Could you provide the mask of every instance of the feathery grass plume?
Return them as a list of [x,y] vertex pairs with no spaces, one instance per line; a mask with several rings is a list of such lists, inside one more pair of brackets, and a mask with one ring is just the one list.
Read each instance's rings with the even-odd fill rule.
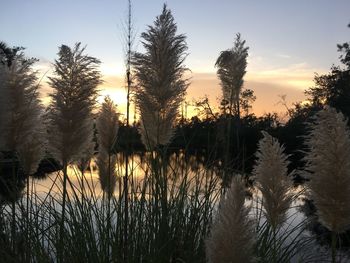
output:
[[290,206],[293,200],[293,195],[291,191],[292,186],[292,182],[288,173],[288,157],[284,152],[284,147],[279,144],[278,140],[274,138],[266,132],[262,132],[264,137],[259,141],[257,154],[256,152],[257,161],[254,167],[253,172],[257,182],[257,188],[261,191],[263,198],[263,204],[266,217],[273,229],[276,229],[284,223],[286,219],[286,213]]
[[[141,136],[142,140],[146,147],[152,149],[158,145],[165,145],[169,143],[173,135],[174,130],[173,128],[175,120],[177,116],[177,108],[173,107],[165,110],[159,110],[155,109],[153,104],[149,102],[147,98],[145,98],[139,101],[139,105],[142,110],[141,116],[142,120],[141,131]],[[140,99],[141,94],[137,95]]]
[[246,41],[241,39],[241,35],[238,33],[235,40],[234,45],[232,48],[221,52],[215,64],[218,69],[217,74],[220,79],[222,88],[223,98],[228,101],[229,105],[230,114],[234,113],[240,117],[240,95],[242,87],[244,82],[243,78],[246,72],[248,51],[249,47],[245,46]]
[[63,44],[59,49],[58,55],[59,57],[54,64],[54,77],[49,78],[49,84],[55,90],[51,95],[51,102],[48,109],[48,128],[49,152],[58,160],[65,164],[79,160],[81,156],[85,151],[93,137],[93,130],[92,111],[95,106],[98,93],[97,86],[102,82],[100,73],[97,68],[100,63],[99,59],[83,54],[86,48],[81,48],[80,43],[76,43],[73,49]]
[[253,254],[255,238],[254,227],[254,223],[249,217],[250,208],[245,206],[245,188],[241,176],[237,175],[232,180],[230,189],[227,192],[225,198],[221,200],[216,218],[215,218],[212,226],[211,233],[206,243],[206,249],[207,257],[210,263],[218,263],[225,262],[238,263],[255,262]]
[[36,172],[40,162],[45,156],[45,152],[44,150],[46,147],[45,134],[44,129],[41,123],[37,123],[37,129],[35,129],[33,134],[30,136],[26,142],[21,144],[18,148],[19,159],[22,167],[25,173],[29,175],[33,174]]
[[[1,179],[5,186],[11,200],[11,240],[12,250],[16,251],[17,236],[16,223],[17,220],[16,201],[22,195],[22,191],[24,187],[24,179],[23,174],[16,163],[16,154],[26,176],[36,171],[37,167],[42,156],[41,138],[36,132],[36,127],[41,124],[40,116],[42,108],[40,104],[39,97],[37,90],[38,87],[36,73],[33,68],[36,59],[29,59],[24,56],[23,48],[8,48],[6,53],[4,52],[4,43],[0,43],[2,52],[0,52],[0,105],[0,123],[0,151],[8,151],[12,152],[12,172],[8,182],[4,180],[8,175],[4,174]],[[27,178],[27,205],[28,203],[29,189],[28,184],[29,180]],[[31,140],[37,136],[39,136],[37,140]],[[28,151],[32,151],[31,155]],[[26,211],[28,212],[28,205]],[[28,223],[28,216],[26,221]]]
[[349,229],[350,225],[350,132],[345,118],[342,113],[338,112],[332,107],[327,106],[316,114],[315,122],[311,124],[311,131],[306,139],[306,143],[309,148],[309,151],[306,157],[307,165],[307,175],[310,180],[308,184],[311,197],[314,200],[320,222],[331,231],[339,234]]
[[97,163],[99,170],[99,177],[101,185],[103,191],[107,193],[109,197],[113,194],[116,183],[116,179],[115,170],[117,160],[116,155],[112,153],[113,147],[116,140],[119,127],[119,115],[116,110],[116,107],[111,99],[107,95],[101,108],[99,115],[96,122],[98,134],[99,153],[97,159]]
[[177,26],[172,15],[170,10],[164,4],[162,14],[157,17],[153,26],[149,26],[147,32],[142,33],[143,45],[146,53],[135,53],[133,57],[134,75],[138,83],[135,94],[136,104],[141,116],[141,130],[143,142],[147,147],[152,148],[158,145],[166,145],[171,139],[173,132],[173,126],[178,113],[178,109],[182,101],[188,86],[188,80],[182,78],[187,69],[183,64],[186,57],[185,52],[187,48],[184,34],[177,35]]
[[[215,63],[215,67],[217,67],[217,74],[220,80],[223,98],[221,105],[225,116],[224,129],[223,134],[225,134],[223,142],[224,142],[223,148],[225,152],[223,161],[224,167],[223,176],[223,186],[226,187],[229,185],[231,173],[232,160],[236,159],[240,159],[239,152],[241,152],[240,139],[238,135],[240,134],[240,110],[241,112],[240,106],[242,101],[240,97],[244,81],[243,78],[246,72],[248,51],[249,47],[245,46],[246,41],[241,39],[239,32],[236,36],[233,47],[227,50],[221,52]],[[233,147],[238,155],[234,158],[232,158],[231,153],[232,148],[231,141],[233,142]],[[235,124],[236,134],[235,139],[232,138],[232,125]],[[226,110],[228,106],[228,115]]]
[[51,100],[47,114],[48,144],[48,149],[54,158],[63,164],[62,203],[62,211],[59,234],[59,239],[57,251],[58,262],[62,262],[64,257],[64,236],[67,191],[67,182],[68,178],[67,171],[68,164],[79,160],[93,138],[93,130],[92,111],[96,103],[98,92],[97,87],[101,82],[101,75],[97,67],[101,62],[97,59],[84,54],[85,48],[81,48],[78,42],[73,49],[65,45],[60,46],[58,54],[59,58],[54,62],[54,76],[49,78],[49,84],[54,90],[51,95]]
[[[11,60],[7,59],[8,63],[0,63],[0,150],[17,151],[22,166],[27,174],[35,172],[43,153],[43,136],[40,136],[39,129],[41,126],[42,107],[39,99],[37,79],[37,72],[33,70],[33,65],[37,60],[26,58],[21,48],[13,48],[10,56]],[[0,54],[0,57],[5,56]]]

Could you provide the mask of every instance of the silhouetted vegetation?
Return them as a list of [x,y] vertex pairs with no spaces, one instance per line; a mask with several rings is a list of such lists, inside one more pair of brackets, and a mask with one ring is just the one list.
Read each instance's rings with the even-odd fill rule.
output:
[[[329,196],[339,204],[337,189],[323,197],[326,185],[318,182],[314,176],[321,175],[329,181],[331,174],[316,169],[319,156],[326,160],[325,145],[317,145],[318,134],[327,142],[324,130],[330,128],[344,135],[341,147],[334,143],[334,163],[342,158],[335,169],[345,188],[350,186],[342,165],[348,164],[344,153],[350,151],[349,124],[342,116],[350,118],[350,43],[338,44],[341,66],[332,66],[329,73],[315,76],[314,86],[306,89],[307,101],[295,103],[288,111],[288,121],[282,122],[276,112],[258,116],[250,112],[256,98],[253,90],[243,87],[249,49],[238,33],[232,48],[221,52],[215,64],[222,88],[222,98],[218,113],[212,110],[207,98],[196,103],[198,114],[190,119],[180,118],[178,112],[190,81],[183,76],[187,69],[184,65],[187,47],[185,34],[177,34],[177,27],[170,10],[164,5],[162,12],[142,36],[145,53],[130,53],[130,31],[127,69],[128,109],[126,122],[120,121],[118,112],[111,99],[107,97],[100,110],[95,114],[98,91],[97,86],[102,83],[98,59],[84,54],[85,50],[79,42],[72,48],[62,44],[54,64],[54,75],[48,78],[53,91],[45,114],[38,95],[37,73],[32,70],[35,59],[25,57],[22,47],[10,47],[0,41],[0,214],[0,258],[10,262],[67,262],[73,259],[92,262],[120,262],[125,259],[129,262],[205,262],[208,258],[205,253],[207,247],[211,258],[226,258],[239,257],[240,247],[246,246],[249,253],[241,256],[253,261],[252,253],[263,262],[289,262],[303,245],[311,245],[311,240],[293,239],[287,246],[284,238],[296,234],[299,239],[306,227],[314,234],[321,245],[331,246],[332,260],[336,262],[336,249],[350,247],[349,230],[344,222],[336,226],[329,222],[325,208]],[[297,197],[287,175],[298,185],[306,183],[311,195],[305,197],[302,210],[308,220],[283,233],[283,225],[288,219],[288,213]],[[129,94],[134,94],[140,121],[129,126]],[[256,222],[251,220],[249,211],[245,206],[245,185],[251,186],[250,194],[256,208]],[[52,179],[52,186],[44,197],[35,191],[36,181],[48,177]],[[233,233],[242,233],[247,236],[245,243],[234,237],[235,250],[217,250],[233,237]],[[93,169],[90,165],[91,159],[95,159],[102,195],[93,184]],[[218,207],[218,214],[211,239],[207,239]],[[73,179],[67,174],[70,166],[79,168],[72,174],[77,178]],[[135,176],[136,166],[142,171],[141,179]],[[236,228],[232,218],[236,219],[241,227]],[[350,199],[343,190],[346,204]],[[342,217],[346,219],[350,214],[345,211]],[[52,192],[54,185],[58,190],[57,194]],[[141,163],[133,163],[138,157]],[[345,147],[344,152],[336,150]],[[90,177],[84,173],[90,170]]]
[[[302,213],[304,213],[306,217],[310,219],[307,223],[307,228],[313,235],[319,243],[325,246],[330,246],[332,241],[332,232],[325,227],[319,223],[319,219],[317,214],[317,210],[315,206],[313,201],[305,198],[303,206],[300,209]],[[342,250],[348,252],[350,245],[350,229],[348,231],[339,235],[339,241],[337,245],[337,248]]]

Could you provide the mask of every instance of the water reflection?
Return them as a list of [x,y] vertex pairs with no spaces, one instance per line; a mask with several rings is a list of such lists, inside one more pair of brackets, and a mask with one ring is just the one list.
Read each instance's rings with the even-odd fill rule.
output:
[[[205,183],[215,179],[217,190],[220,188],[218,168],[214,166],[204,165],[205,159],[202,157],[185,155],[182,152],[171,154],[161,161],[166,164],[166,168],[162,167],[162,176],[166,177],[171,188],[178,188],[185,177],[191,187],[198,187],[197,185],[205,187]],[[97,166],[94,157],[83,175],[75,165],[68,166],[68,194],[82,195],[82,193],[87,197],[99,197],[103,196],[103,192],[101,188]],[[150,180],[154,175],[154,167],[152,167],[152,158],[154,158],[154,153],[148,153],[144,154],[135,154],[129,157],[129,176],[130,187],[129,191],[135,194],[141,187],[146,180]],[[59,197],[62,193],[62,186],[63,174],[60,170],[46,175],[45,177],[30,177],[31,184],[35,187],[34,191],[42,196],[48,194],[53,194]],[[117,165],[116,169],[117,185],[113,195],[117,197],[121,195],[123,190],[122,177],[125,176],[125,156],[122,154],[117,154]]]
[[17,156],[12,152],[0,152],[0,203],[4,203],[13,202],[17,200],[21,197],[23,190],[25,187],[25,183],[26,177],[21,168]]

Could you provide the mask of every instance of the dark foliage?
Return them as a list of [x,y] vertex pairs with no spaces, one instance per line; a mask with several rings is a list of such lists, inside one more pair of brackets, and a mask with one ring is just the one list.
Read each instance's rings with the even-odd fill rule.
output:
[[131,153],[140,152],[144,152],[145,148],[142,142],[140,132],[139,134],[138,127],[140,125],[129,126],[129,127],[121,123],[118,132],[116,143],[114,147],[114,151],[115,153],[119,152],[123,152],[131,154]]
[[26,177],[21,168],[17,157],[15,153],[11,152],[1,152],[0,163],[0,204],[6,203],[13,202],[19,199],[22,195],[23,189],[24,191]]
[[[304,204],[301,208],[301,212],[309,219],[308,222],[307,229],[313,234],[320,245],[327,246],[331,247],[332,237],[332,232],[325,227],[321,224],[320,224],[318,220],[317,211],[313,201],[308,199],[304,199]],[[344,233],[338,235],[339,241],[337,244],[337,248],[348,252],[350,248],[350,229]]]
[[305,92],[311,102],[314,106],[325,104],[329,105],[341,111],[345,116],[350,117],[350,50],[350,42],[342,44],[338,44],[338,51],[342,53],[339,58],[342,63],[342,66],[332,66],[331,70],[328,74],[320,75],[316,74],[314,81],[315,82],[315,86],[308,89]]
[[8,65],[6,66],[10,67],[15,57],[18,52],[23,50],[25,48],[21,47],[14,47],[10,48],[5,42],[1,41],[0,42],[0,63],[4,64],[2,65]]
[[40,162],[36,172],[32,175],[33,177],[38,178],[45,178],[46,175],[50,173],[56,172],[60,170],[62,170],[63,167],[62,166],[58,161],[52,158],[49,157],[44,159]]

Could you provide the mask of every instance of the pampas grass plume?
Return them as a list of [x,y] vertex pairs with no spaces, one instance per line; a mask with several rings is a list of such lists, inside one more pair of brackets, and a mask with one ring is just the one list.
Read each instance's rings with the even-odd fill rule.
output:
[[44,152],[44,146],[42,122],[42,107],[39,99],[37,79],[37,74],[32,67],[35,61],[34,59],[27,59],[22,52],[13,54],[11,65],[0,63],[0,150],[12,151],[17,152],[22,168],[26,174],[31,174],[35,172],[42,157]]
[[221,263],[225,262],[236,263],[243,263],[254,262],[253,249],[255,240],[254,227],[253,221],[249,217],[250,208],[245,206],[245,188],[241,176],[235,176],[232,181],[231,186],[227,192],[225,198],[221,201],[216,218],[214,220],[209,238],[207,239],[206,246],[207,258],[210,263]]
[[153,105],[147,104],[147,100],[139,101],[139,108],[141,113],[142,119],[140,131],[142,140],[145,146],[149,149],[154,149],[158,145],[165,145],[169,143],[173,135],[174,131],[174,122],[176,118],[177,114],[177,108],[171,107],[163,111],[163,114],[151,109]]
[[63,45],[59,49],[59,58],[55,61],[54,68],[54,76],[49,78],[49,84],[55,91],[50,95],[52,99],[48,109],[47,117],[49,148],[49,152],[58,160],[67,165],[73,161],[78,161],[86,151],[93,137],[93,122],[92,111],[95,106],[98,92],[97,87],[101,82],[101,75],[97,68],[100,63],[98,59],[83,54],[85,48],[81,48],[80,43],[77,43],[74,48]]
[[266,132],[263,132],[263,138],[259,141],[257,154],[256,152],[257,160],[256,164],[254,167],[253,171],[257,184],[257,188],[261,191],[263,199],[263,204],[267,220],[274,229],[278,228],[286,219],[286,213],[290,206],[294,196],[291,194],[292,182],[288,174],[288,157],[284,152],[284,147],[280,145],[278,141]]
[[26,174],[30,175],[36,172],[40,162],[45,156],[45,152],[44,150],[46,147],[45,135],[45,131],[42,125],[39,122],[37,125],[38,127],[28,139],[27,141],[23,143],[18,147],[19,159],[23,169]]
[[186,56],[185,52],[187,48],[186,37],[181,34],[177,35],[177,26],[170,10],[164,4],[162,14],[157,17],[153,25],[148,27],[148,31],[141,34],[145,53],[135,53],[133,59],[134,76],[138,83],[135,94],[135,101],[140,115],[142,140],[146,147],[151,149],[159,145],[165,145],[169,143],[173,133],[173,127],[178,113],[178,109],[183,99],[189,82],[183,76],[187,69],[183,64]]
[[308,177],[310,180],[308,184],[311,197],[314,200],[320,222],[331,231],[337,233],[341,233],[349,229],[350,225],[350,133],[347,122],[342,113],[338,112],[332,107],[327,106],[316,114],[315,122],[311,124],[311,131],[306,140],[309,151],[306,157]]

